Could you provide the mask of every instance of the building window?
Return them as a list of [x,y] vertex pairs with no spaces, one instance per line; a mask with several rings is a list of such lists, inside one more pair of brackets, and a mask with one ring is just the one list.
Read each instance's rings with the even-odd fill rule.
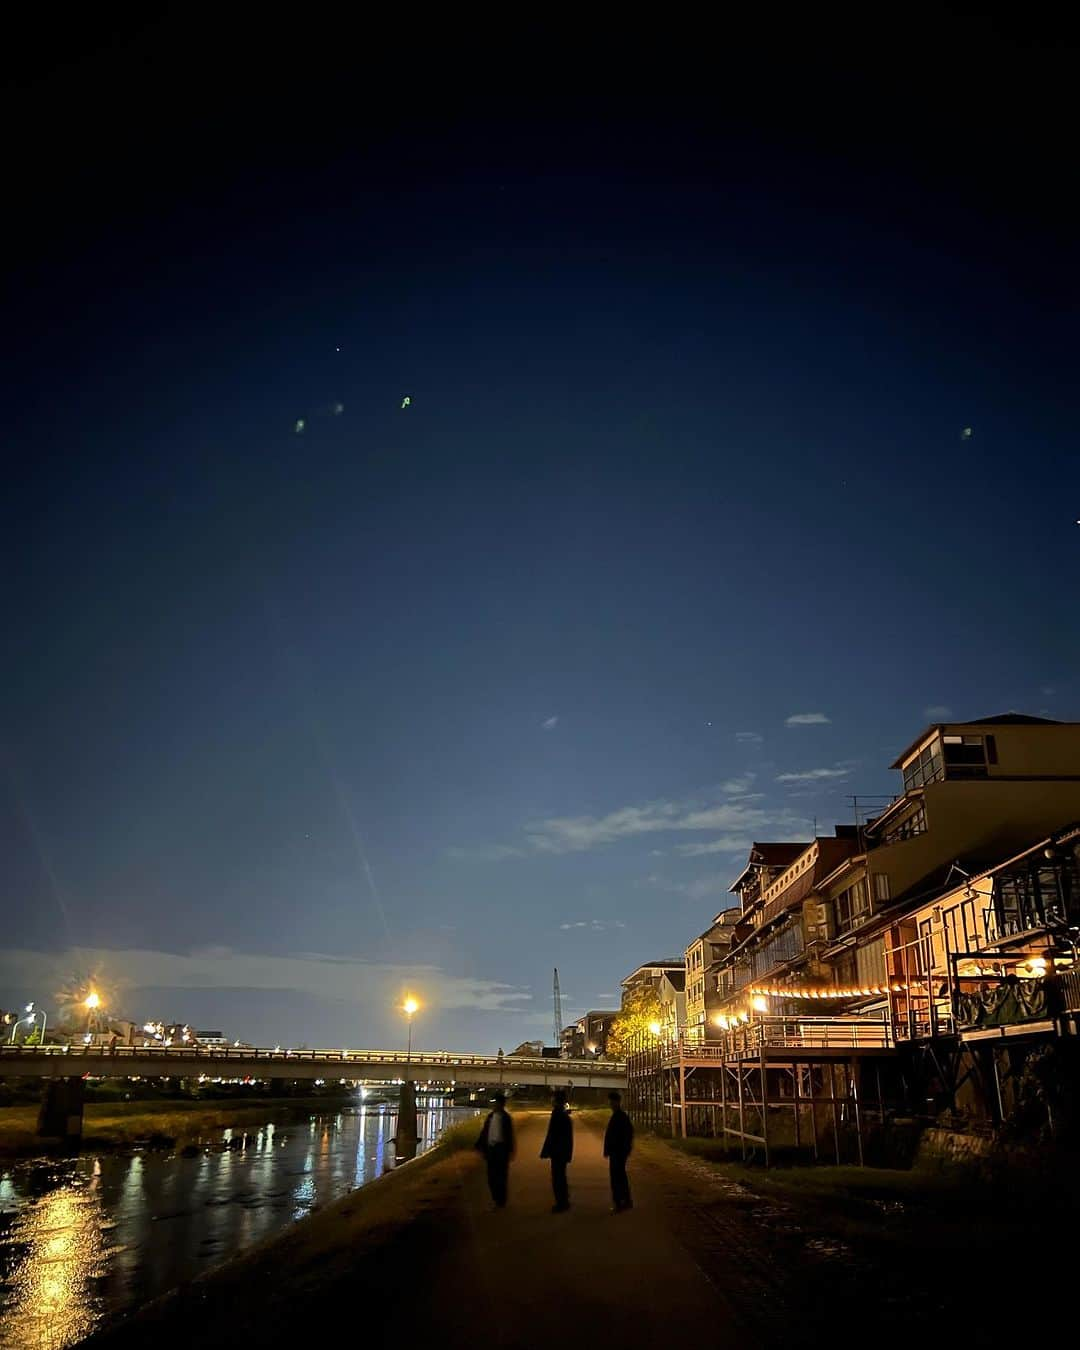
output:
[[903,767],[903,776],[905,791],[924,786],[929,783],[940,780],[944,775],[940,740],[936,738]]
[[753,975],[755,979],[761,978],[777,966],[800,956],[804,950],[804,944],[801,924],[796,923],[784,929],[764,944],[751,958]]
[[946,776],[950,779],[975,778],[986,778],[988,773],[987,740],[992,739],[977,735],[944,735],[943,740],[943,751]]
[[867,885],[865,879],[860,879],[836,897],[834,903],[837,933],[842,934],[856,928],[870,916],[870,910]]
[[924,805],[920,803],[916,810],[894,826],[882,836],[882,844],[890,844],[911,838],[926,832],[927,828],[926,814]]
[[878,939],[857,949],[855,962],[856,984],[862,987],[883,985],[887,979],[883,939]]

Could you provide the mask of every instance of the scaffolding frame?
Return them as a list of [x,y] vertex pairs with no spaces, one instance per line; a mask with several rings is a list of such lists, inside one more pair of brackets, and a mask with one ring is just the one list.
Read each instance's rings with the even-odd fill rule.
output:
[[[831,1133],[831,1153],[837,1165],[844,1161],[845,1152],[853,1152],[853,1161],[862,1167],[865,1161],[864,1112],[859,1083],[867,1060],[895,1055],[895,1045],[768,1045],[733,1047],[730,1040],[688,1043],[680,1036],[665,1044],[640,1042],[630,1049],[627,1060],[628,1110],[642,1127],[687,1138],[698,1113],[709,1127],[700,1132],[737,1142],[743,1160],[760,1151],[768,1167],[779,1143],[776,1114],[791,1111],[790,1137],[796,1149],[810,1148],[815,1161],[821,1161]],[[876,1073],[878,1118],[884,1118],[880,1073]],[[845,1137],[854,1148],[845,1149]]]

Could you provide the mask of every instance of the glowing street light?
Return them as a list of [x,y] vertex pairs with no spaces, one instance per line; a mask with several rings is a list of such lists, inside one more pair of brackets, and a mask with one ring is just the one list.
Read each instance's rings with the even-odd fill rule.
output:
[[412,1025],[413,1016],[418,1010],[420,1005],[417,1000],[410,995],[404,1001],[402,1008],[407,1017],[408,1029],[408,1039],[407,1062],[411,1061],[411,1047]]
[[[36,1020],[40,1015],[41,1021],[40,1039],[39,1044],[44,1045],[47,1022],[47,1014],[45,1010],[35,1010],[35,1001],[30,1001],[25,1006],[25,1016],[21,1018],[14,1018],[10,1015],[5,1015],[4,1024],[13,1023],[10,1039],[10,1043],[14,1045],[19,1026],[28,1022],[32,1027],[36,1024]],[[33,1034],[32,1030],[29,1035]]]
[[662,1028],[660,1023],[658,1021],[654,1021],[649,1024],[649,1031],[653,1036],[658,1037],[661,1033]]
[[83,1005],[87,1011],[87,1024],[86,1033],[88,1039],[91,1031],[91,1023],[94,1012],[100,1005],[100,997],[96,991],[91,989],[83,1001]]

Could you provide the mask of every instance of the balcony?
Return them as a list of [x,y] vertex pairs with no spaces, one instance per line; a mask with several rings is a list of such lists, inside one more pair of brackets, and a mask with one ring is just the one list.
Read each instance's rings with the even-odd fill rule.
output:
[[815,1053],[825,1052],[825,1057],[842,1057],[846,1051],[886,1051],[895,1048],[896,1038],[887,1013],[875,1016],[824,1017],[804,1016],[762,1017],[727,1030],[709,1040],[672,1042],[666,1051],[665,1062],[676,1065],[679,1060],[697,1064],[717,1064],[727,1061],[760,1057],[763,1053],[770,1058],[782,1058],[782,1052],[805,1052],[799,1057],[812,1059]]
[[1034,978],[1020,979],[1013,975],[993,982],[982,978],[975,988],[970,978],[962,980],[957,999],[956,1024],[959,1030],[969,1033],[1016,1027],[1031,1023],[1041,1023],[1068,1013],[1080,1012],[1080,971],[1073,970]]

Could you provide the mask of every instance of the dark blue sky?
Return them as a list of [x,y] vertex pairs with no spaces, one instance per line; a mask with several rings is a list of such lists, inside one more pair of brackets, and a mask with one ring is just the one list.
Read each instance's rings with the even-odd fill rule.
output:
[[408,984],[424,1002],[419,1043],[483,1048],[549,1032],[551,966],[561,970],[568,1013],[613,1003],[621,976],[644,958],[678,952],[720,907],[751,838],[796,838],[850,817],[850,794],[893,791],[889,761],[929,719],[1018,710],[1077,718],[1076,254],[1069,231],[1065,78],[1076,49],[973,20],[893,37],[791,33],[783,49],[747,33],[708,61],[679,33],[620,41],[552,32],[343,35],[314,18],[303,34],[202,33],[179,18],[52,40],[28,28],[4,108],[30,130],[16,157],[7,350],[2,821],[7,938],[0,1004],[38,997],[91,967],[132,1015],[184,1018],[262,1042],[371,1043],[400,1034],[391,1004]]

